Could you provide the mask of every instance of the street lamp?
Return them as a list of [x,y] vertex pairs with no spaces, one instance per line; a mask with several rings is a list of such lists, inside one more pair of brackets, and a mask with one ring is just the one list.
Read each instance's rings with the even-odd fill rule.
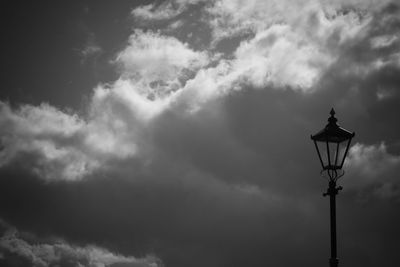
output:
[[322,168],[321,174],[326,175],[329,181],[329,186],[326,193],[322,194],[325,196],[330,195],[330,215],[331,237],[331,250],[330,267],[338,267],[336,234],[336,205],[335,200],[339,190],[343,190],[341,186],[336,187],[336,181],[345,174],[342,168],[350,146],[351,141],[355,134],[354,132],[350,132],[341,127],[336,124],[337,120],[334,116],[336,111],[332,108],[329,115],[331,115],[325,128],[314,135],[311,135],[311,138],[314,142]]

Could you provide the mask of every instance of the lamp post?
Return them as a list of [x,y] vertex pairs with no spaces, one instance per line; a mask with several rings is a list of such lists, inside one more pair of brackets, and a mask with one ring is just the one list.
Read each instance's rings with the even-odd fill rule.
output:
[[342,188],[341,186],[336,186],[337,180],[344,175],[344,171],[342,169],[344,162],[350,146],[351,141],[355,134],[354,132],[350,132],[337,125],[337,120],[335,117],[335,112],[333,107],[330,112],[330,116],[328,120],[328,124],[320,131],[314,135],[311,135],[311,138],[314,142],[322,168],[321,174],[322,174],[328,178],[329,184],[327,191],[323,196],[330,196],[330,216],[331,238],[331,256],[329,262],[331,267],[338,267],[336,232],[336,196]]

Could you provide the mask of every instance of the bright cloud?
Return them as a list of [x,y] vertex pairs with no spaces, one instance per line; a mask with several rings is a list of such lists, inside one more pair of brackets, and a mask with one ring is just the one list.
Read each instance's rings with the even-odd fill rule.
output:
[[363,176],[376,178],[380,174],[397,166],[400,164],[400,157],[388,153],[385,143],[381,143],[378,145],[366,145],[358,143],[354,144],[349,151],[349,158],[346,163],[350,168],[359,170]]
[[[260,87],[270,84],[280,86],[289,86],[306,91],[311,88],[330,65],[339,55],[340,47],[348,41],[364,35],[366,26],[371,22],[370,13],[365,12],[366,4],[355,1],[349,4],[355,9],[346,9],[347,5],[338,1],[333,3],[321,3],[317,1],[261,1],[257,0],[247,1],[228,1],[220,0],[208,2],[204,8],[205,23],[209,25],[213,36],[211,47],[224,39],[228,39],[240,35],[251,33],[255,36],[241,43],[234,54],[232,73],[228,73],[232,79],[233,72],[238,79],[243,78],[254,85]],[[170,83],[172,76],[177,76],[173,66],[169,71],[162,70],[150,71],[166,83]],[[168,49],[172,46],[165,44],[166,50],[182,50],[182,59],[188,58],[188,54],[182,49],[178,49],[181,45],[174,45],[175,49]],[[125,58],[132,56],[130,62],[141,62],[140,58],[135,60],[135,54],[128,48]],[[191,4],[191,1],[169,1],[180,7]],[[373,1],[367,5],[371,11],[381,5]],[[141,51],[141,48],[131,45],[134,50]],[[133,64],[133,68],[125,68],[129,71],[138,67]],[[134,42],[138,39],[136,34],[133,38]],[[154,62],[150,56],[150,65]],[[155,17],[158,11],[154,10]],[[161,58],[156,54],[157,59]]]
[[206,52],[198,52],[189,48],[188,45],[172,37],[163,36],[157,33],[138,31],[130,36],[128,46],[118,54],[116,61],[120,64],[122,71],[122,77],[130,80],[135,83],[135,89],[141,94],[148,98],[155,99],[161,98],[167,95],[181,87],[183,82],[189,79],[195,71],[209,63],[209,59]]
[[172,19],[179,15],[186,10],[189,5],[193,5],[206,0],[176,0],[172,1],[165,1],[158,5],[152,4],[144,5],[134,8],[131,13],[136,18],[142,20],[148,21],[152,21],[165,20]]
[[140,6],[132,10],[132,15],[136,17],[137,18],[144,20],[164,20],[173,18],[180,14],[183,10],[184,6],[180,5],[176,8],[175,9],[172,2],[165,2],[158,6],[153,5],[155,4],[151,4]]
[[347,180],[346,183],[350,188],[355,188],[362,189],[368,187],[374,187],[373,193],[378,196],[383,198],[392,197],[396,195],[399,196],[400,192],[398,189],[399,184],[397,180],[397,174],[400,169],[400,156],[390,154],[387,150],[387,146],[383,142],[376,145],[368,145],[357,143],[350,148],[348,158],[345,163],[346,169],[348,168],[352,177]]
[[20,258],[28,262],[31,266],[38,267],[45,267],[49,266],[62,265],[67,262],[74,266],[103,267],[112,266],[115,264],[125,264],[122,266],[139,267],[158,267],[163,266],[160,260],[153,256],[149,256],[142,258],[136,258],[132,256],[125,256],[114,253],[94,245],[87,245],[83,247],[72,245],[64,241],[60,240],[53,242],[39,242],[31,243],[21,237],[19,233],[16,229],[10,228],[5,233],[0,239],[0,251],[4,253],[11,253],[13,257]]
[[[33,168],[39,175],[49,179],[56,177],[69,180],[79,180],[115,159],[119,160],[135,157],[152,145],[150,127],[154,120],[168,109],[181,113],[189,113],[201,109],[206,103],[247,87],[263,88],[267,87],[286,88],[303,92],[315,92],[318,83],[326,72],[341,56],[347,47],[365,38],[369,32],[373,14],[382,5],[375,1],[346,3],[337,1],[331,3],[308,0],[300,1],[268,1],[254,0],[246,2],[218,0],[205,2],[195,7],[202,9],[204,21],[200,22],[208,25],[213,37],[208,49],[200,50],[193,49],[190,44],[175,37],[148,30],[135,29],[129,38],[125,48],[115,55],[114,63],[119,67],[120,77],[110,84],[99,84],[94,90],[88,107],[82,116],[61,111],[47,104],[37,106],[23,105],[18,109],[12,109],[8,104],[2,103],[0,113],[1,139],[0,166],[9,164],[25,154],[38,155]],[[201,1],[176,1],[165,2],[157,6],[153,4],[136,8],[132,12],[134,17],[148,21],[173,18]],[[242,34],[251,33],[242,39],[231,54],[216,50],[214,45],[219,42]],[[394,45],[397,39],[389,35],[373,38],[369,47],[375,50]],[[388,65],[388,59],[379,58],[374,64]],[[389,58],[391,62],[400,62],[394,51]],[[377,69],[360,64],[359,69]],[[382,91],[377,97],[382,99],[387,96]],[[349,61],[349,66],[359,66]],[[172,35],[170,27],[168,33]]]
[[214,38],[213,42],[217,43],[223,39],[249,32],[253,33],[254,37],[241,43],[235,51],[235,64],[237,69],[243,70],[246,74],[247,79],[255,85],[260,87],[270,84],[278,86],[289,86],[306,92],[313,87],[327,68],[339,57],[340,47],[350,40],[362,37],[365,33],[365,29],[372,19],[368,14],[355,11],[343,13],[340,6],[324,5],[318,2],[310,1],[253,1],[248,2],[236,1],[225,1],[221,0],[210,6],[207,10],[211,17],[210,23]]
[[139,124],[144,122],[140,119],[140,110],[129,108],[136,105],[130,101],[132,97],[126,97],[126,87],[117,85],[112,94],[106,89],[98,89],[93,98],[86,120],[76,115],[61,111],[47,104],[43,104],[39,106],[23,105],[18,109],[14,110],[6,103],[0,102],[0,141],[1,146],[0,155],[0,167],[9,164],[19,159],[25,155],[33,155],[33,166],[28,166],[38,175],[48,180],[56,180],[60,179],[71,180],[78,180],[104,165],[108,160],[116,158],[121,159],[133,156],[137,153],[137,138],[143,126]]
[[85,122],[80,119],[77,115],[65,113],[51,106],[44,104],[37,106],[25,105],[21,106],[19,110],[13,111],[7,103],[0,102],[0,113],[1,137],[0,137],[2,148],[0,152],[0,166],[7,164],[16,158],[21,154],[32,153],[38,155],[36,164],[33,168],[35,172],[44,177],[57,176],[67,179],[74,179],[88,173],[94,168],[98,166],[98,162],[90,158],[80,147],[72,144],[79,142],[79,137],[86,126]]
[[[358,30],[358,21],[363,14],[361,11],[367,10],[363,1],[355,1],[351,3],[336,1],[323,2],[310,0],[294,1],[268,1],[254,0],[245,2],[237,0],[232,1],[224,0],[218,0],[213,4],[208,6],[207,12],[211,18],[209,22],[213,31],[214,43],[222,39],[247,32],[257,33],[266,29],[274,25],[280,25],[284,24],[288,25],[295,31],[311,31],[307,34],[313,34],[310,29],[326,36],[332,35],[332,30],[338,30],[340,34],[344,35],[355,34]],[[375,10],[382,6],[384,3],[369,4],[369,10]],[[343,12],[348,7],[354,7],[353,11],[347,12]],[[322,19],[321,15],[327,17]]]
[[258,33],[251,41],[242,42],[235,53],[236,59],[234,62],[235,68],[242,71],[251,82],[258,87],[262,87],[269,83],[279,86],[289,86],[305,90],[311,87],[323,71],[333,60],[329,54],[324,53],[321,48],[309,42],[301,36],[290,30],[289,26],[285,25],[275,25],[264,31]]
[[123,51],[118,54],[116,61],[123,65],[123,74],[133,79],[142,78],[149,82],[160,79],[167,80],[175,79],[178,74],[184,69],[194,70],[200,68],[208,63],[208,58],[206,52],[196,52],[189,48],[187,44],[183,43],[175,38],[159,35],[161,34],[150,32],[136,31],[130,36],[128,45]]
[[397,36],[389,35],[385,35],[381,36],[378,36],[374,38],[371,39],[371,46],[373,49],[377,49],[384,48],[390,46],[395,43],[398,39],[398,37]]

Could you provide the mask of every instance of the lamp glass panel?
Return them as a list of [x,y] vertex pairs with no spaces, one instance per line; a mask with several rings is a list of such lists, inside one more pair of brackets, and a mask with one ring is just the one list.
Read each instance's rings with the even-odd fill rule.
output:
[[[345,155],[346,145],[347,147],[347,141],[345,141],[340,143],[330,142],[317,142],[317,144],[323,165],[323,168],[327,168],[329,167],[333,169],[336,169],[341,167],[342,160]],[[328,150],[329,152],[329,158],[328,155]]]
[[337,166],[341,167],[340,165],[342,164],[343,160],[343,159],[345,156],[346,149],[348,141],[344,141],[339,144],[339,152]]
[[316,142],[317,144],[320,155],[323,165],[322,167],[324,168],[328,166],[329,164],[328,158],[327,147],[326,142]]
[[329,155],[328,159],[329,161],[328,165],[331,166],[335,166],[336,158],[337,152],[336,154],[337,148],[337,143],[332,143],[328,142],[329,149],[328,151]]

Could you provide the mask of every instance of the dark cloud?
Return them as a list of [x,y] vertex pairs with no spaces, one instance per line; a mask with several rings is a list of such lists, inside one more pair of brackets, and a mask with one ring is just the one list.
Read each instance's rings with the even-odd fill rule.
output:
[[[239,262],[252,264],[261,260],[259,251],[262,247],[271,250],[268,262],[275,262],[279,259],[273,255],[282,249],[272,244],[279,244],[284,236],[293,234],[297,227],[307,227],[305,222],[297,220],[296,226],[290,218],[294,215],[301,217],[302,210],[307,208],[300,205],[294,209],[291,200],[281,199],[259,193],[255,189],[243,187],[232,187],[203,176],[178,178],[163,176],[169,181],[155,181],[151,177],[139,178],[134,182],[115,177],[72,184],[44,184],[38,180],[23,173],[2,173],[2,183],[7,184],[8,192],[1,192],[1,212],[12,223],[24,229],[44,235],[51,234],[63,236],[82,244],[93,242],[97,244],[109,246],[114,249],[129,254],[153,251],[163,259],[167,265],[184,266],[189,254],[193,261],[192,266],[200,266],[205,263],[211,266],[226,264],[236,266]],[[289,223],[282,229],[279,223],[283,220]],[[301,239],[306,237],[301,234],[295,237]],[[303,232],[307,237],[309,233]]]
[[[231,266],[256,265],[262,263],[277,266],[287,266],[300,262],[313,266],[325,261],[328,248],[328,201],[320,196],[327,185],[318,175],[318,164],[309,135],[323,126],[328,110],[309,106],[321,96],[307,96],[288,90],[254,90],[250,89],[213,103],[191,119],[177,114],[165,114],[152,132],[156,147],[159,151],[150,163],[140,162],[121,162],[105,173],[97,173],[82,182],[72,183],[59,182],[45,183],[26,171],[17,171],[31,159],[27,158],[17,164],[2,171],[0,209],[3,217],[22,229],[45,235],[57,235],[81,244],[94,243],[128,255],[140,256],[151,251],[161,258],[167,266]],[[369,208],[363,203],[358,201],[355,192],[346,191],[346,180],[343,180],[344,191],[338,197],[338,213],[341,254],[344,262],[359,262],[357,257],[366,258],[364,266],[373,266],[382,260],[379,256],[374,257],[370,247],[364,245],[367,241],[374,245],[374,249],[388,258],[387,266],[391,266],[391,251],[395,251],[395,235],[389,236],[390,231],[396,234],[397,216],[393,216],[397,203],[381,202]],[[370,235],[371,229],[380,225],[383,220],[386,224],[384,244],[381,236]],[[347,120],[344,126],[352,125],[353,121]],[[329,106],[326,100],[320,105]],[[380,215],[375,217],[368,213]]]

